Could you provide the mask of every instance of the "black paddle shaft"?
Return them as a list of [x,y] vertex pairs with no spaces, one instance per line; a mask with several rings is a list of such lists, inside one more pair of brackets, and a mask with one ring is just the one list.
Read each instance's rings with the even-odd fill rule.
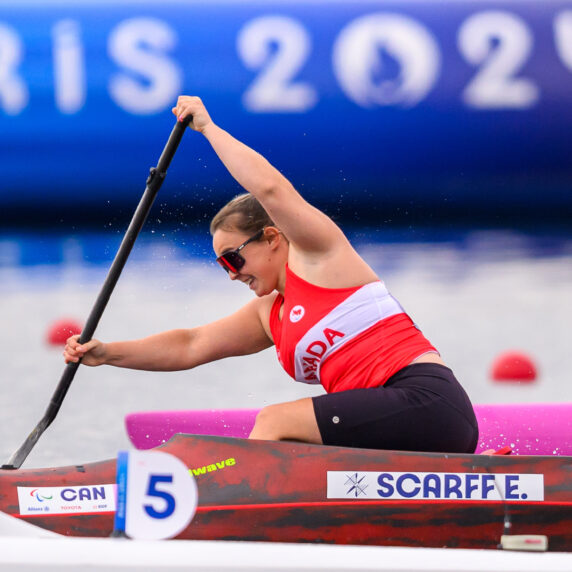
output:
[[[184,132],[192,117],[188,117],[185,121],[177,122],[172,131],[156,167],[151,168],[149,177],[146,182],[146,188],[127,230],[121,243],[102,287],[79,338],[80,344],[91,340],[127,260],[137,237],[145,222],[157,194],[165,178],[167,170],[182,139]],[[1,469],[18,469],[22,464],[42,434],[55,418],[74,378],[80,362],[67,364],[43,417],[21,446],[12,456],[7,464],[2,465]]]

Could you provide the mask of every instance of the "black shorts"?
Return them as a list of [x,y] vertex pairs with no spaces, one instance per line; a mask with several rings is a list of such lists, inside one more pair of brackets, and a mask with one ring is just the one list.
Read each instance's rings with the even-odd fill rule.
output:
[[429,363],[420,363],[407,366],[395,374],[382,386],[375,388],[355,389],[313,397],[314,410],[323,442],[327,445],[376,449],[439,452],[474,453],[478,439],[478,425],[470,400],[450,369],[439,364]]

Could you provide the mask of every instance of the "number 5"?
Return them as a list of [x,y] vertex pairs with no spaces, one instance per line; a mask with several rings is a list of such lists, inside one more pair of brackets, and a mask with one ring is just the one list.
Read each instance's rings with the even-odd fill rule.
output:
[[150,475],[149,484],[146,495],[150,497],[156,497],[165,501],[166,505],[163,511],[158,511],[150,503],[143,506],[148,515],[152,517],[152,518],[161,519],[167,518],[173,514],[176,505],[174,497],[168,492],[157,489],[157,483],[173,483],[173,475]]

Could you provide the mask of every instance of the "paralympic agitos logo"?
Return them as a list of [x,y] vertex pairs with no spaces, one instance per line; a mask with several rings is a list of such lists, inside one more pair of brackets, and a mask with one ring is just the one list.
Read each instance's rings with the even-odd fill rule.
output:
[[44,502],[48,500],[52,500],[53,499],[53,495],[52,493],[49,497],[45,494],[41,494],[39,493],[39,489],[32,489],[34,490],[30,491],[30,495],[34,498],[39,502]]

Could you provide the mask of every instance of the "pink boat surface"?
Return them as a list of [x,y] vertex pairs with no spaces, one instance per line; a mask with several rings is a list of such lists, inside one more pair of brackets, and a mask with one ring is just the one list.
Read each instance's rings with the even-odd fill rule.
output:
[[[492,449],[496,451],[509,447],[513,455],[544,455],[567,456],[572,455],[572,403],[523,403],[521,404],[494,404],[476,405],[475,409],[479,425],[480,436],[476,454]],[[127,433],[134,446],[138,449],[149,449],[160,445],[170,440],[177,433],[201,435],[212,435],[244,438],[248,436],[253,426],[258,409],[211,409],[200,410],[145,411],[128,414],[125,419]]]

